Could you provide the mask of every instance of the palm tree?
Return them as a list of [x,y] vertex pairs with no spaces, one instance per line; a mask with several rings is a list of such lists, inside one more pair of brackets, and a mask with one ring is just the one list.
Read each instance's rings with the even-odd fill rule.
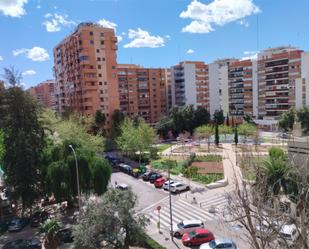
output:
[[57,237],[57,232],[59,231],[60,227],[60,225],[58,221],[51,219],[47,219],[41,226],[41,230],[45,233],[44,240],[43,244],[45,249],[57,249],[60,243],[59,239]]

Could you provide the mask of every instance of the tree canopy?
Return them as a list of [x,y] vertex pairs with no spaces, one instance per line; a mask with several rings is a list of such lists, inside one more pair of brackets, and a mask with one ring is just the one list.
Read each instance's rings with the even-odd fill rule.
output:
[[299,110],[298,109],[297,116],[298,120],[301,124],[302,130],[303,128],[304,133],[309,133],[309,107],[307,106],[308,107],[304,107]]
[[282,114],[278,123],[279,128],[285,131],[291,131],[293,128],[294,123],[296,120],[296,112],[294,108],[290,108],[290,109]]
[[248,138],[248,137],[253,136],[258,132],[256,125],[248,123],[244,123],[239,125],[238,124],[237,131],[238,129],[238,134],[243,136],[244,140],[244,142],[246,142]]
[[220,125],[224,124],[225,119],[224,115],[223,110],[216,110],[213,115],[213,121],[215,124]]

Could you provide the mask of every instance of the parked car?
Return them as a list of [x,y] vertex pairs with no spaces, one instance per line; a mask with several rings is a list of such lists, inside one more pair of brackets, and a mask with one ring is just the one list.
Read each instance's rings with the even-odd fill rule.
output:
[[165,190],[169,190],[169,185],[174,183],[174,181],[173,180],[170,180],[166,181],[163,185],[163,189]]
[[171,183],[170,190],[171,192],[176,194],[181,192],[183,191],[190,190],[190,188],[187,184],[180,182],[176,182],[172,184]]
[[0,235],[7,231],[8,230],[9,222],[0,222]]
[[49,218],[49,215],[47,211],[38,211],[36,212],[32,215],[30,219],[30,223],[31,227],[38,227],[38,226]]
[[166,181],[165,178],[161,177],[161,178],[156,179],[154,183],[154,186],[157,188],[161,188],[165,182]]
[[213,234],[209,231],[207,229],[199,228],[193,231],[186,233],[182,236],[182,241],[183,245],[188,246],[198,246],[204,243],[210,242],[211,241],[215,239]]
[[142,175],[142,179],[145,181],[149,181],[151,176],[151,175],[156,174],[158,173],[151,171],[150,171],[148,172],[147,172]]
[[214,240],[210,242],[200,245],[199,249],[222,249],[220,248],[229,249],[237,249],[237,247],[235,243],[230,239],[217,239],[219,240]]
[[127,164],[126,164],[123,163],[119,164],[119,170],[125,173],[130,174],[131,174],[132,170],[132,167],[131,166]]
[[29,223],[29,219],[27,218],[16,218],[12,220],[9,225],[8,230],[10,232],[16,232],[20,231]]
[[141,174],[141,170],[138,168],[134,168],[132,171],[132,176],[138,178]]
[[183,235],[184,233],[188,233],[195,230],[195,229],[200,228],[204,228],[204,223],[200,220],[186,220],[182,221],[176,225],[173,226],[173,232],[175,237],[179,237]]
[[279,233],[279,243],[281,244],[285,244],[284,241],[286,241],[289,245],[293,245],[297,240],[299,236],[300,235],[296,226],[294,225],[296,224],[291,224],[289,225],[283,225],[280,230]]
[[41,249],[41,244],[39,240],[37,239],[30,239],[32,240],[26,239],[19,239],[17,240],[11,241],[5,244],[2,248],[5,249]]
[[150,183],[154,183],[156,180],[162,177],[162,175],[158,173],[154,173],[156,174],[152,174],[149,179]]
[[127,190],[128,189],[128,185],[126,184],[117,184],[116,188],[122,190]]
[[61,242],[66,243],[72,243],[74,241],[74,237],[72,233],[72,229],[70,228],[66,228],[62,229],[57,232],[57,236]]

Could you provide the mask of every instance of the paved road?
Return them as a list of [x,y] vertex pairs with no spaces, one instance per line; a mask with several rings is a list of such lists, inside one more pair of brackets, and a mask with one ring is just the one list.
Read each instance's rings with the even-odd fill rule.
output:
[[[228,203],[224,193],[226,193],[224,189],[217,189],[213,190],[208,190],[198,193],[185,192],[179,195],[172,195],[172,205],[173,223],[177,223],[182,220],[193,219],[199,219],[205,222],[207,228],[214,233],[215,236],[219,238],[225,238],[223,237],[233,238],[240,249],[247,249],[248,247],[247,243],[242,240],[240,236],[243,232],[242,229],[237,229],[233,227],[233,224],[228,224],[225,222],[226,214],[224,213],[225,207]],[[170,226],[169,201],[167,192],[161,189],[157,189],[151,184],[140,179],[136,179],[126,174],[118,172],[112,174],[112,184],[116,180],[118,184],[123,183],[127,184],[132,187],[133,192],[135,192],[139,199],[137,211],[144,214],[150,219],[150,223],[147,229],[149,234],[161,244],[170,249],[177,248],[185,248],[179,239],[174,239],[174,242],[171,241],[169,236]],[[160,217],[161,223],[161,232],[160,234],[157,227],[158,217],[158,212],[156,208],[159,204],[161,207]],[[193,202],[193,197],[199,198],[197,204]],[[199,206],[199,200],[203,199],[203,205]],[[210,212],[214,206],[216,209],[216,213]]]

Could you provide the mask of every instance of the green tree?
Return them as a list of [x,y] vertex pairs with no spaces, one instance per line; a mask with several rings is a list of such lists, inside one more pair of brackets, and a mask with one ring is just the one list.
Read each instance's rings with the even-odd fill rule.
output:
[[104,113],[103,113],[99,110],[97,110],[95,116],[95,121],[96,125],[101,126],[105,125],[106,119],[106,117]]
[[238,125],[238,129],[237,129],[239,134],[243,136],[244,140],[244,143],[246,143],[247,139],[250,137],[255,135],[258,131],[256,126],[252,124],[247,123],[243,123],[243,124]]
[[304,133],[309,133],[309,107],[304,107],[299,110],[298,109],[297,116],[298,120],[300,123]]
[[294,108],[290,108],[290,109],[282,114],[278,123],[279,128],[287,132],[288,131],[292,131],[293,127],[296,117],[296,113]]
[[41,231],[45,234],[43,244],[44,244],[44,248],[49,249],[57,249],[60,244],[60,242],[58,238],[57,237],[57,233],[60,229],[60,225],[59,222],[53,219],[49,220],[46,220],[41,226]]
[[144,230],[148,222],[146,218],[142,215],[137,215],[135,209],[137,198],[130,189],[125,191],[114,189],[109,189],[103,196],[95,201],[89,202],[85,211],[81,216],[80,221],[74,228],[73,232],[74,236],[74,241],[73,248],[84,249],[96,249],[101,247],[100,245],[104,244],[104,248],[120,248],[127,249],[131,246],[138,245],[144,241]]
[[144,120],[141,120],[136,130],[137,134],[136,134],[138,139],[137,140],[137,147],[139,154],[139,163],[141,163],[141,159],[145,151],[149,151],[151,147],[154,143],[155,136],[155,132],[153,128],[148,125]]
[[198,107],[195,111],[194,109],[193,119],[192,130],[193,130],[198,127],[203,125],[207,125],[210,121],[210,115],[206,108],[200,107]]
[[208,142],[208,151],[210,151],[210,139],[213,134],[214,134],[214,130],[212,125],[205,125],[201,126],[195,129],[195,133],[196,137],[198,137],[200,139],[206,138]]
[[92,166],[91,167],[93,179],[94,192],[99,195],[101,195],[107,191],[108,183],[109,183],[112,171],[111,167],[107,161],[97,157],[96,156],[92,162]]
[[236,125],[234,129],[234,142],[237,147],[238,141],[238,126]]
[[0,108],[0,116],[3,117],[3,126],[5,154],[3,159],[4,169],[6,176],[6,183],[13,191],[13,198],[17,201],[21,199],[23,211],[27,207],[31,207],[35,199],[38,195],[39,190],[40,168],[40,157],[44,143],[44,132],[41,123],[38,118],[40,110],[33,99],[19,87],[20,79],[20,73],[11,69],[4,69],[5,72],[4,77],[11,86],[4,93],[3,102]]
[[220,140],[219,133],[219,127],[217,123],[215,126],[215,142],[216,146],[219,146],[219,141],[220,143],[219,138]]
[[227,125],[220,125],[219,128],[219,133],[224,135],[225,137],[225,142],[226,140],[226,135],[231,134],[233,133],[233,129]]
[[0,130],[0,166],[2,163],[2,161],[5,154],[4,138],[4,134],[2,130]]
[[165,139],[168,138],[168,135],[171,130],[172,132],[174,128],[173,124],[173,120],[170,117],[164,116],[160,119],[160,120],[156,126],[157,133]]
[[225,117],[224,116],[223,110],[216,110],[213,115],[213,122],[216,124],[220,125],[224,124]]

